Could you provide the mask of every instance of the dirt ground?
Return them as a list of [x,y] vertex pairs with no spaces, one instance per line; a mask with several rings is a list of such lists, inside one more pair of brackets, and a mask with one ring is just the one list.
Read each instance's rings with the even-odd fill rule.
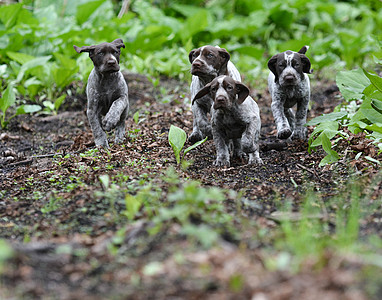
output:
[[[185,156],[192,163],[185,171],[178,167],[167,137],[170,125],[175,125],[190,133],[192,128],[192,117],[187,84],[164,77],[156,88],[145,76],[125,73],[129,86],[129,95],[132,109],[127,124],[127,139],[123,145],[112,145],[109,151],[101,151],[96,159],[90,154],[94,146],[91,133],[86,117],[86,96],[76,93],[81,87],[79,82],[72,85],[73,94],[56,115],[20,116],[11,121],[9,128],[0,133],[0,237],[10,242],[14,250],[13,258],[1,266],[0,299],[251,299],[255,300],[276,299],[367,299],[367,293],[357,274],[362,264],[354,258],[327,253],[327,262],[322,269],[316,271],[308,261],[298,273],[268,269],[265,259],[268,245],[258,243],[249,237],[244,241],[238,241],[233,237],[224,237],[219,246],[206,250],[192,244],[179,233],[179,228],[173,224],[157,235],[147,235],[148,221],[143,217],[130,224],[116,222],[111,215],[109,202],[94,193],[102,188],[98,177],[104,173],[112,175],[123,174],[123,179],[135,185],[150,180],[166,191],[169,183],[162,179],[167,169],[173,165],[179,177],[185,180],[198,180],[204,186],[215,186],[241,192],[243,201],[239,212],[234,199],[226,199],[226,209],[234,215],[240,214],[264,229],[271,230],[279,224],[270,217],[283,201],[290,200],[297,208],[306,191],[319,192],[324,198],[344,192],[348,181],[354,178],[367,184],[377,180],[373,197],[381,197],[380,170],[368,161],[355,158],[356,150],[380,160],[375,149],[363,135],[353,136],[339,145],[347,155],[333,166],[319,167],[319,162],[326,154],[321,150],[309,154],[307,142],[298,141],[288,144],[277,140],[274,122],[270,109],[270,96],[265,88],[261,90],[250,89],[261,110],[261,156],[264,162],[263,166],[250,166],[234,160],[230,168],[214,168],[215,149],[212,141],[208,141]],[[342,100],[334,82],[315,79],[312,85],[312,100],[308,119],[331,111]],[[380,205],[375,213],[363,220],[360,235],[374,233],[382,237],[382,209]],[[116,256],[110,249],[110,242],[123,227],[125,234]],[[138,124],[133,120],[132,115],[139,110],[140,116]],[[116,203],[113,209],[122,210],[122,204]],[[51,199],[60,199],[53,203]]]

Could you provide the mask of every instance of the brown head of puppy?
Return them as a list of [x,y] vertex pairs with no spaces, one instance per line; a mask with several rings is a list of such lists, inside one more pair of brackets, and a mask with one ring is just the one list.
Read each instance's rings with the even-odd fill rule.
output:
[[227,75],[227,65],[230,58],[229,53],[225,49],[208,45],[192,50],[189,54],[189,60],[191,64],[191,74],[202,78],[211,79],[216,77],[220,75]]
[[201,98],[209,93],[214,102],[213,107],[214,109],[218,109],[229,110],[237,103],[239,105],[243,103],[249,94],[249,88],[242,83],[235,80],[228,76],[223,75],[214,79],[198,92],[194,98],[193,102],[198,99]]
[[110,43],[105,42],[98,45],[86,46],[78,47],[74,45],[74,48],[78,53],[87,52],[89,53],[89,56],[93,62],[96,71],[100,73],[109,73],[118,72],[120,69],[119,64],[120,52],[120,48],[126,48],[122,40],[123,39],[117,39]]

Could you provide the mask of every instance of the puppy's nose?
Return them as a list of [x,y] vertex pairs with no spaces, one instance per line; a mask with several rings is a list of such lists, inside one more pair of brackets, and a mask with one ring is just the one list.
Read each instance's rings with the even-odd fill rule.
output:
[[108,59],[107,62],[108,65],[112,65],[116,64],[116,60],[114,59]]
[[226,99],[224,99],[226,98],[222,96],[218,96],[215,101],[218,103],[224,103]]
[[286,81],[292,81],[296,78],[291,74],[289,74],[284,77]]
[[202,62],[200,60],[196,60],[191,64],[195,67],[201,67],[202,66]]

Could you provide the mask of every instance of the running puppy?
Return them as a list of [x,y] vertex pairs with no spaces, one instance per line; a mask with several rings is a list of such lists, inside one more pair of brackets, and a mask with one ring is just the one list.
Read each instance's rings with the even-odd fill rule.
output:
[[[313,73],[310,69],[311,65],[310,60],[304,55],[310,46],[304,46],[297,53],[289,50],[275,55],[268,61],[268,66],[271,71],[268,78],[268,86],[272,99],[271,107],[277,128],[277,137],[280,139],[286,139],[290,137],[294,139],[306,139],[307,135],[307,130],[304,126],[306,122],[308,106],[310,98],[310,82],[307,74]],[[297,104],[296,114],[293,113],[292,107]]]
[[120,53],[120,48],[126,48],[121,38],[117,39],[110,43],[102,43],[97,45],[78,47],[74,45],[74,49],[79,53],[85,52],[89,52],[89,58],[93,61],[94,67],[89,76],[86,91],[88,102],[87,115],[93,134],[96,146],[99,147],[109,147],[105,131],[109,131],[115,128],[115,143],[119,143],[123,141],[125,132],[125,121],[129,111],[128,88],[120,69],[119,63]]
[[209,95],[213,101],[213,105],[211,109],[211,121],[213,138],[217,153],[217,158],[213,165],[220,166],[230,166],[230,155],[229,151],[231,140],[233,147],[233,156],[242,159],[248,153],[248,164],[257,163],[261,165],[262,161],[259,155],[259,147],[258,143],[260,133],[261,123],[258,105],[249,95],[249,89],[243,84],[228,76],[223,75],[214,79],[198,92],[193,100],[194,103],[197,99],[210,99],[203,96]]
[[[225,49],[208,45],[192,50],[189,54],[189,60],[191,64],[192,83],[190,87],[191,93],[191,99],[195,99],[195,95],[207,84],[211,82],[215,78],[221,75],[228,75],[238,81],[241,81],[239,72],[230,60],[230,55]],[[204,98],[193,102],[192,106],[193,118],[193,131],[189,137],[189,142],[194,143],[202,139],[207,136],[212,137],[211,126],[208,118],[213,102],[213,100],[208,93]]]

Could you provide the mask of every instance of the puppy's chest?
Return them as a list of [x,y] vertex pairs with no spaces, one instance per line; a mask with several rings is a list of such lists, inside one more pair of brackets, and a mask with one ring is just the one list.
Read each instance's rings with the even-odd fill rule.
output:
[[217,111],[214,117],[213,123],[216,128],[221,131],[224,131],[225,135],[229,138],[231,139],[236,138],[240,138],[245,130],[247,126],[247,122],[246,122],[240,118],[235,117],[233,114],[229,113],[224,113],[220,111]]

